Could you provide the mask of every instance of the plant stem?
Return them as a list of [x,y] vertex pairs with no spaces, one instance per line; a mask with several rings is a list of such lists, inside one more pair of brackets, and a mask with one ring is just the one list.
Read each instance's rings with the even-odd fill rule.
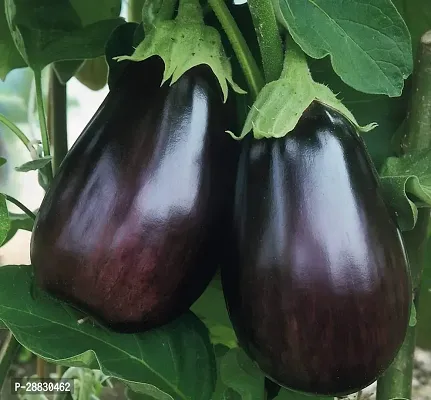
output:
[[262,88],[264,84],[264,80],[257,64],[246,42],[235,21],[225,3],[224,0],[207,0],[223,28],[230,42],[242,69],[253,98],[255,99]]
[[7,118],[4,115],[0,114],[0,122],[2,123],[11,130],[22,143],[23,143],[31,152],[32,148],[31,142],[23,132],[13,123]]
[[37,357],[36,372],[37,376],[41,378],[45,378],[46,372],[46,364],[45,360],[41,359],[42,358]]
[[7,336],[0,350],[0,393],[3,386],[7,376],[10,366],[14,360],[17,353],[21,346],[15,338],[11,332],[8,332]]
[[67,86],[61,83],[53,67],[51,67],[50,72],[49,102],[48,105],[48,117],[49,135],[52,145],[53,154],[52,165],[54,176],[68,151],[67,122]]
[[63,369],[62,365],[58,364],[56,366],[56,374],[59,380],[62,377],[63,373]]
[[413,78],[413,93],[409,113],[407,117],[407,133],[403,140],[402,147],[404,152],[429,148],[431,144],[430,132],[431,122],[431,97],[430,93],[431,89],[431,30],[423,35],[418,49],[418,53]]
[[[42,86],[42,75],[40,70],[34,70],[36,91],[36,95],[38,114],[41,133],[43,151],[45,157],[50,155],[50,147],[45,114],[43,97]],[[52,170],[49,166],[43,169],[50,183],[53,177]]]
[[279,78],[283,67],[283,50],[282,41],[279,32],[275,14],[271,0],[248,0],[248,4],[255,29],[261,53],[266,82],[270,82]]
[[142,14],[143,6],[145,2],[145,0],[129,0],[128,3],[128,22],[135,22],[140,23],[142,20]]
[[[407,132],[402,141],[401,147],[404,154],[431,148],[431,30],[421,37],[419,46],[413,78],[412,95],[409,113],[407,119]],[[378,381],[376,400],[389,400],[395,398],[411,398],[414,353],[416,341],[416,326],[409,328],[404,342],[392,365]],[[403,234],[412,274],[413,295],[415,307],[418,308],[419,299],[418,295],[422,275],[425,245],[428,235],[428,228],[430,220],[430,210],[424,208],[419,210],[417,222],[414,229]]]
[[416,338],[416,328],[409,326],[407,332],[404,342],[394,362],[378,381],[376,399],[379,400],[390,400],[396,398],[401,398],[410,399],[411,397],[413,372],[413,363]]
[[34,213],[25,206],[18,200],[13,197],[6,194],[4,195],[6,199],[7,200],[12,203],[18,207],[26,214],[35,221],[36,217]]

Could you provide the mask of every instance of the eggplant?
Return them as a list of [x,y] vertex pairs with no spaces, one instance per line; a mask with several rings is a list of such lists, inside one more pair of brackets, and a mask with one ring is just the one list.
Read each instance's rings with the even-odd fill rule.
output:
[[148,60],[130,64],[68,153],[43,200],[36,220],[31,242],[31,257],[36,287],[88,314],[97,322],[115,331],[128,333],[145,331],[165,324],[180,316],[202,293],[214,275],[225,246],[223,231],[231,224],[235,176],[240,147],[224,131],[230,129],[234,114],[231,103],[223,104],[221,91],[211,71],[204,65],[188,70],[174,85],[162,84],[163,62],[156,56]]
[[408,327],[411,298],[411,278],[403,242],[392,212],[384,202],[376,172],[362,140],[348,120],[338,113],[315,102],[304,113],[295,129],[283,138],[260,139],[246,138],[240,155],[235,197],[232,254],[222,265],[222,282],[228,311],[240,345],[270,379],[282,386],[301,392],[332,396],[353,393],[370,384],[391,364],[403,341]]

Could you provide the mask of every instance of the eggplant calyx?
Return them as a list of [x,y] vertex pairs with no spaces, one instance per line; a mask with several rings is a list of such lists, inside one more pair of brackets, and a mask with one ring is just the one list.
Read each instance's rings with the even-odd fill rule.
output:
[[340,113],[353,124],[358,132],[367,132],[378,126],[375,122],[364,126],[359,125],[354,116],[330,88],[314,81],[308,68],[307,61],[305,55],[298,45],[292,40],[288,47],[285,58],[285,65],[280,79],[269,83],[262,89],[248,114],[240,136],[235,136],[233,132],[228,132],[235,140],[242,140],[251,130],[256,139],[271,138],[280,138],[285,136],[293,130],[304,113],[314,101],[318,102],[331,109]]
[[154,28],[150,30],[144,39],[137,47],[132,55],[119,56],[114,58],[118,61],[128,60],[137,62],[145,60],[152,56],[160,56],[164,62],[165,66],[162,84],[169,80],[171,85],[177,81],[185,72],[198,65],[208,65],[218,80],[223,96],[223,101],[226,102],[228,95],[228,83],[236,93],[243,94],[247,93],[233,81],[231,64],[224,51],[219,32],[214,28],[204,24],[200,6],[196,0],[181,0],[178,15],[174,20],[162,20],[155,23]]

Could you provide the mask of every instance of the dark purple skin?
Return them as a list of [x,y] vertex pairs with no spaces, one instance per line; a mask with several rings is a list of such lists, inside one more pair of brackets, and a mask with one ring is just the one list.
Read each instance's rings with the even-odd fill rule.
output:
[[390,365],[402,343],[408,326],[411,296],[410,274],[400,234],[382,198],[376,174],[362,141],[348,121],[338,114],[315,102],[305,113],[294,131],[281,139],[262,139],[246,138],[240,159],[236,190],[234,239],[235,255],[222,265],[222,279],[228,310],[240,344],[268,377],[285,387],[303,392],[332,396],[353,393],[370,384]]
[[186,73],[171,88],[166,84],[160,87],[164,64],[157,57],[140,63],[132,63],[83,132],[65,159],[41,206],[32,236],[31,257],[36,284],[52,295],[86,312],[111,329],[122,332],[136,332],[148,330],[169,322],[183,313],[202,293],[213,276],[226,246],[223,232],[231,226],[234,185],[239,148],[225,131],[231,127],[229,106],[223,105],[218,85],[206,67],[196,67]]

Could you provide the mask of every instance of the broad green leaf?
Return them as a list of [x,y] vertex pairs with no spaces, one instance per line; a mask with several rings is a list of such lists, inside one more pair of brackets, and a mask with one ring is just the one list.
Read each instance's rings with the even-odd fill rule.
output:
[[265,378],[263,374],[260,370],[240,348],[233,348],[228,351],[222,359],[220,365],[220,371],[221,377],[225,385],[231,388],[240,394],[243,400],[260,400],[264,398],[264,382]]
[[370,132],[362,132],[362,136],[366,143],[369,152],[377,169],[380,170],[387,157],[395,155],[399,147],[399,143],[396,142],[394,135],[399,129],[402,124],[407,112],[407,105],[409,97],[409,90],[405,89],[402,97],[393,98],[383,95],[372,95],[360,92],[345,84],[334,72],[328,59],[316,60],[309,59],[309,65],[314,79],[318,82],[323,83],[330,87],[334,93],[338,93],[338,97],[342,100],[344,105],[350,110],[357,120],[360,126],[366,124],[371,121],[375,122],[379,125]]
[[121,18],[116,18],[98,21],[89,25],[82,26],[80,17],[68,0],[39,0],[38,7],[28,7],[27,0],[5,0],[6,8],[6,15],[13,38],[22,56],[33,69],[38,70],[55,61],[76,60],[99,57],[104,54],[104,48],[107,40],[112,31],[120,24],[125,21]]
[[9,241],[14,237],[18,230],[23,230],[31,232],[34,224],[34,220],[26,214],[21,214],[13,213],[9,212],[10,228],[6,237],[2,245],[1,246],[5,245]]
[[121,11],[121,0],[68,0],[78,15],[80,19],[83,26],[89,25],[101,20],[106,20],[118,17]]
[[136,391],[146,394],[158,393],[163,400],[210,400],[214,389],[216,372],[213,347],[209,341],[208,331],[201,321],[192,313],[188,313],[167,325],[141,334],[119,334],[91,322],[77,323],[81,316],[73,309],[49,297],[39,290],[31,292],[33,285],[32,270],[31,266],[6,266],[0,268],[0,319],[11,330],[18,341],[35,354],[48,361],[64,365],[100,369],[104,374],[119,379]]
[[225,384],[221,376],[221,362],[226,353],[230,350],[228,347],[221,345],[216,345],[215,350],[217,366],[217,381],[215,389],[211,400],[242,400],[242,396],[231,388]]
[[381,172],[381,181],[385,196],[388,200],[392,208],[396,211],[401,230],[412,230],[417,220],[417,207],[431,207],[431,149],[425,150],[407,154],[400,158],[394,157],[388,158]]
[[6,202],[6,197],[2,194],[0,194],[0,246],[2,245],[6,238],[9,230],[10,228],[10,223],[9,214]]
[[305,55],[299,47],[292,41],[289,45],[286,57],[286,65],[281,78],[264,86],[253,105],[246,119],[241,135],[236,139],[241,139],[252,130],[255,139],[270,138],[278,138],[283,137],[293,130],[306,109],[310,106],[313,101],[317,101],[340,112],[354,124],[358,129],[366,132],[377,126],[373,123],[363,127],[359,126],[353,115],[328,87],[313,80],[309,71]]
[[0,158],[0,167],[4,165],[5,163],[6,165],[7,160],[5,158],[1,157]]
[[418,46],[420,38],[425,32],[431,29],[431,0],[393,0],[393,2],[404,19],[409,29],[412,38],[413,54],[416,54],[416,50]]
[[[69,0],[72,6],[78,15],[83,26],[86,26],[101,20],[111,19],[119,16],[121,9],[121,0],[96,0],[92,1],[84,0]],[[83,66],[82,60],[69,60],[55,63],[54,67],[61,82],[65,83],[74,76],[82,66],[87,73],[88,66]],[[92,90],[95,86],[100,87],[101,83],[95,84],[94,77],[91,81],[87,78],[83,79],[89,86]],[[106,76],[98,79],[99,83],[101,79],[105,79],[106,84]],[[93,65],[91,61],[89,65]]]
[[103,88],[107,82],[108,76],[108,64],[107,64],[104,56],[86,60],[84,62],[75,75],[78,80],[84,85],[90,89],[95,91],[99,90]]
[[84,62],[81,60],[68,60],[66,61],[58,61],[53,64],[54,69],[57,75],[57,76],[61,83],[66,84],[76,73]]
[[406,185],[409,180],[411,179],[415,180],[415,177],[398,176],[381,176],[380,181],[383,195],[387,204],[393,209],[396,215],[399,227],[403,231],[408,231],[414,228],[417,220],[418,210],[413,201],[408,197]]
[[238,346],[236,336],[230,321],[226,306],[220,279],[219,275],[216,275],[200,298],[192,305],[191,309],[205,324],[210,331],[211,341],[214,345],[221,344],[230,348]]
[[48,165],[51,161],[52,157],[51,156],[47,156],[45,157],[41,157],[41,158],[29,161],[20,166],[15,168],[16,171],[21,172],[27,172],[41,169]]
[[16,47],[11,35],[8,24],[6,19],[5,10],[5,4],[3,0],[1,0],[0,3],[0,80],[5,80],[6,76],[13,69],[27,66]]
[[150,30],[131,56],[127,55],[115,58],[119,61],[129,60],[137,62],[142,61],[152,56],[158,55],[163,59],[165,66],[162,84],[171,78],[171,84],[176,82],[186,71],[198,65],[205,64],[209,66],[217,78],[223,94],[224,102],[228,95],[228,82],[236,93],[246,93],[233,81],[231,64],[224,51],[219,32],[214,27],[204,25],[201,8],[197,0],[183,0],[175,20],[160,21],[156,23],[155,28]]
[[322,58],[329,55],[334,69],[344,82],[356,89],[365,93],[384,94],[392,97],[401,95],[405,80],[412,73],[413,61],[411,43],[409,32],[403,20],[390,0],[326,0],[315,1],[309,0],[273,0],[279,21],[287,28],[294,39],[308,55],[314,58]]

